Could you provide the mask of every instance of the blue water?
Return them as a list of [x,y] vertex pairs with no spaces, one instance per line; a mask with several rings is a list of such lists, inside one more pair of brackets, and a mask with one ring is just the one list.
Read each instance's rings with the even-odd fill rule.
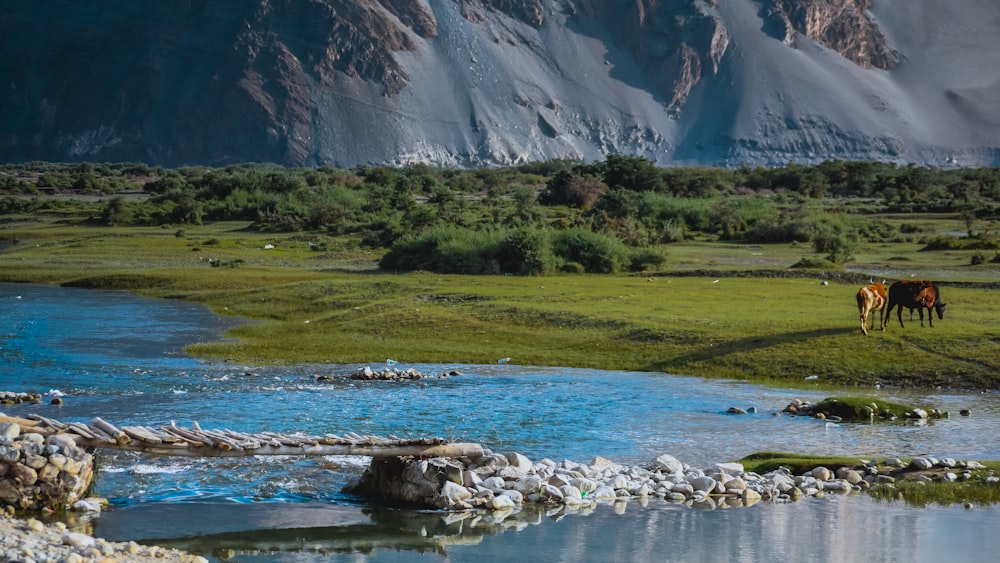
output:
[[[43,405],[0,406],[6,415],[37,413],[62,420],[89,420],[97,415],[114,423],[222,427],[240,431],[300,431],[313,434],[352,432],[407,437],[437,436],[480,443],[496,451],[518,451],[533,459],[589,461],[599,455],[621,463],[643,464],[663,452],[700,467],[767,449],[876,457],[930,454],[966,459],[1000,459],[1000,398],[992,394],[909,396],[893,393],[884,398],[911,400],[952,412],[949,418],[926,423],[828,426],[812,419],[772,416],[795,398],[819,400],[824,394],[662,374],[535,367],[516,365],[412,365],[397,357],[398,367],[411,367],[432,376],[457,369],[461,376],[400,383],[352,381],[346,377],[360,365],[250,366],[200,361],[183,355],[184,345],[218,339],[237,320],[215,317],[201,306],[175,301],[142,299],[128,294],[20,284],[0,284],[0,390],[46,393]],[[80,524],[108,539],[135,539],[173,545],[221,560],[234,553],[240,561],[318,561],[338,557],[391,561],[423,559],[506,560],[513,555],[546,553],[554,560],[632,561],[745,559],[754,560],[837,560],[853,552],[873,560],[931,560],[952,534],[978,534],[977,545],[1000,544],[988,530],[1000,523],[1000,509],[915,508],[877,503],[864,496],[812,499],[786,506],[764,505],[738,510],[700,510],[653,501],[646,507],[632,501],[622,513],[607,505],[585,513],[515,514],[502,521],[385,510],[340,492],[342,487],[368,463],[361,457],[156,458],[142,454],[102,452],[95,492],[112,500],[112,510]],[[755,415],[727,415],[731,406],[758,408]],[[382,369],[387,358],[373,358],[369,365]],[[63,405],[48,405],[50,398],[62,395]],[[987,552],[969,544],[969,554]],[[974,416],[957,416],[966,407]]]

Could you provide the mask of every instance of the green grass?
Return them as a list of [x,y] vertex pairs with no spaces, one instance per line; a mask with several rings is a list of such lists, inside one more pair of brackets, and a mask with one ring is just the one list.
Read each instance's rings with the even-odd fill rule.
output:
[[[240,223],[219,223],[178,229],[83,227],[61,220],[8,226],[4,236],[22,241],[0,253],[0,281],[36,282],[133,291],[143,295],[203,302],[217,312],[253,320],[232,330],[225,341],[192,345],[187,352],[199,356],[269,364],[310,362],[357,363],[395,359],[408,362],[489,363],[508,357],[518,364],[654,371],[809,388],[871,388],[877,384],[916,387],[996,388],[1000,375],[1000,291],[972,284],[950,285],[937,277],[949,306],[945,319],[923,329],[916,320],[901,329],[895,319],[887,331],[862,336],[855,301],[859,277],[818,272],[790,272],[786,266],[801,259],[803,249],[788,245],[750,246],[702,241],[667,247],[672,261],[667,271],[635,275],[472,276],[380,273],[373,268],[379,257],[348,237],[251,232]],[[713,271],[691,276],[692,270]],[[742,277],[751,268],[755,277]]]

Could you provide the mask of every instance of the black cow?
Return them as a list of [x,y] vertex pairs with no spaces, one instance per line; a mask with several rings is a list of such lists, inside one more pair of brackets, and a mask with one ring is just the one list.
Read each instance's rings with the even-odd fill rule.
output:
[[904,280],[893,283],[889,288],[886,311],[883,321],[883,329],[889,324],[893,308],[898,307],[897,316],[900,324],[903,328],[902,313],[904,307],[910,309],[911,313],[913,309],[917,309],[923,327],[923,312],[924,308],[928,309],[928,322],[933,328],[933,316],[932,309],[942,320],[946,304],[942,302],[939,289],[933,282],[925,280],[917,281]]

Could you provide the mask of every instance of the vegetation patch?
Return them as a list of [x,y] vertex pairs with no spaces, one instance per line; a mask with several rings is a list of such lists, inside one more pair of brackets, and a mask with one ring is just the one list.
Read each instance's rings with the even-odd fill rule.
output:
[[866,422],[874,420],[885,420],[908,419],[948,416],[935,409],[926,410],[916,406],[882,400],[872,396],[839,396],[827,398],[813,405],[810,410],[813,416],[820,416],[824,418],[835,418],[850,422]]
[[938,465],[926,468],[915,464],[909,459],[862,460],[856,457],[834,456],[821,456],[781,452],[757,452],[740,459],[745,471],[763,474],[785,468],[793,475],[804,475],[819,467],[823,467],[833,472],[843,468],[856,470],[881,477],[860,482],[858,489],[865,491],[876,499],[887,502],[902,502],[912,506],[924,507],[933,504],[944,506],[961,505],[968,507],[975,505],[994,505],[1000,503],[1000,461],[973,462],[952,460],[956,465],[950,467]]
[[167,278],[137,274],[114,274],[112,275],[95,276],[71,280],[60,284],[65,287],[69,287],[100,290],[116,290],[138,292],[136,291],[164,289],[170,287],[171,281]]

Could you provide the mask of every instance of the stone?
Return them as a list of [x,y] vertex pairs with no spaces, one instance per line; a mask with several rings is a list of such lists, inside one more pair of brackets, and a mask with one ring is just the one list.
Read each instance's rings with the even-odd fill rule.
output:
[[13,479],[22,486],[29,486],[34,485],[37,481],[37,472],[33,469],[18,462],[9,468],[8,477]]
[[39,447],[44,446],[45,441],[45,437],[43,435],[36,433],[25,433],[20,436],[20,441],[31,444],[39,446]]
[[744,468],[743,464],[733,462],[729,463],[716,463],[714,467],[723,473],[738,476],[744,474]]
[[606,485],[600,485],[592,492],[588,494],[588,497],[594,499],[611,499],[616,498],[616,494],[614,489]]
[[70,436],[66,434],[54,434],[46,438],[45,445],[50,446],[54,446],[62,450],[67,451],[77,446],[75,440]]
[[668,454],[662,454],[654,459],[651,464],[651,468],[654,470],[660,470],[666,473],[682,473],[684,470],[684,465],[676,458]]
[[15,447],[3,445],[5,446],[0,446],[0,462],[4,462],[9,464],[16,463],[19,459],[21,455],[21,451]]
[[707,476],[700,477],[697,477],[689,481],[695,492],[700,491],[707,493],[710,493],[714,491],[716,487],[716,480]]
[[497,496],[509,497],[515,505],[521,505],[524,501],[524,497],[519,491],[513,490],[506,490],[502,492]]
[[69,532],[64,534],[61,539],[64,545],[68,545],[77,547],[82,546],[89,546],[94,544],[95,540],[93,537],[82,533],[74,532]]
[[20,434],[20,425],[13,423],[4,423],[0,425],[0,441],[5,441],[9,442],[15,440]]
[[478,486],[482,484],[483,480],[477,472],[469,470],[465,470],[463,473],[463,478],[462,485],[468,487],[473,488]]
[[500,491],[506,489],[506,483],[504,479],[500,477],[490,477],[482,481],[481,485],[486,488],[496,491]]
[[561,487],[569,484],[574,477],[564,474],[558,473],[551,476],[547,481],[550,484],[557,487]]
[[503,495],[499,495],[492,498],[487,504],[488,507],[494,510],[512,509],[515,508],[517,503],[509,496]]
[[558,489],[562,495],[562,499],[565,504],[571,505],[582,504],[583,498],[581,491],[572,485],[564,485]]
[[933,463],[930,459],[923,457],[916,457],[911,460],[910,465],[913,468],[919,470],[926,470],[931,468],[935,465]]
[[524,495],[539,491],[543,485],[542,479],[536,475],[528,475],[516,481],[512,484],[512,489]]
[[443,503],[439,505],[445,508],[456,504],[472,497],[472,492],[467,488],[447,480],[442,487],[439,498]]
[[830,470],[825,467],[819,466],[811,469],[810,475],[819,481],[828,481],[832,478],[832,474]]
[[619,465],[604,457],[597,456],[591,461],[590,466],[593,470],[600,472],[607,471],[619,471]]
[[533,469],[533,464],[527,457],[522,454],[515,452],[509,452],[505,456],[510,465],[516,468],[526,474]]
[[581,492],[586,493],[590,493],[597,489],[599,485],[596,481],[586,478],[575,478],[570,480],[570,485],[578,488]]
[[745,481],[741,478],[737,477],[730,480],[724,483],[725,491],[744,491],[747,487]]
[[541,491],[542,497],[552,500],[558,501],[562,501],[563,497],[563,494],[560,488],[550,484],[546,483],[542,487]]
[[618,474],[605,484],[614,490],[625,489],[628,487],[628,479],[624,475]]

